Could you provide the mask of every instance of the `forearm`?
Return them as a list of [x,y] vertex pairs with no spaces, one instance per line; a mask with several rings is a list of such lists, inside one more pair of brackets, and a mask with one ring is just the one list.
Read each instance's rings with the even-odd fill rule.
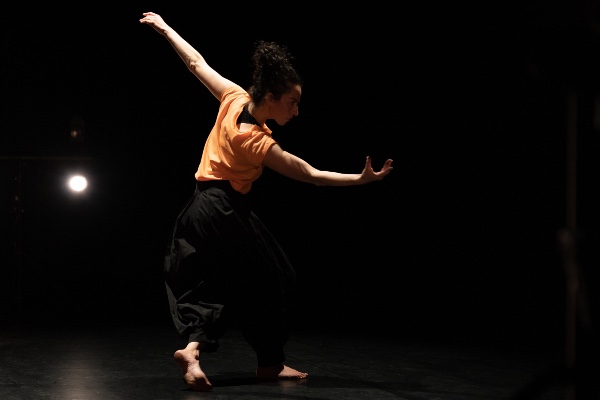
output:
[[163,29],[160,32],[169,42],[190,71],[195,74],[198,68],[206,64],[205,60],[201,54],[174,30],[168,26]]
[[263,163],[271,169],[289,178],[319,186],[349,186],[365,184],[375,179],[375,176],[366,175],[364,170],[362,173],[343,173],[316,169],[302,159],[292,154],[282,150],[278,144],[274,144],[266,154]]
[[220,99],[222,92],[234,83],[224,78],[210,67],[202,55],[196,50],[174,30],[157,14],[152,12],[143,13],[143,17],[140,22],[148,25],[166,38],[190,71],[202,82],[217,99]]
[[360,185],[365,183],[362,178],[361,174],[357,174],[341,173],[329,171],[314,170],[307,180],[308,183],[312,183],[318,186],[347,186]]

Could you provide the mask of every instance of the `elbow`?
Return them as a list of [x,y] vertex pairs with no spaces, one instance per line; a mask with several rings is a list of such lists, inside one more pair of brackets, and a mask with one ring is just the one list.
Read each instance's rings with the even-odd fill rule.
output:
[[188,57],[185,63],[186,64],[188,69],[195,74],[202,69],[205,64],[203,59],[201,58],[195,57],[191,56],[193,57]]
[[311,171],[307,171],[306,175],[305,182],[312,184],[316,186],[328,186],[329,184],[327,180],[319,173],[321,171],[315,170],[314,169]]
[[197,60],[192,59],[188,59],[186,62],[186,65],[188,69],[192,72],[195,72],[198,67],[198,63]]
[[316,186],[331,186],[331,181],[326,178],[327,177],[315,175],[310,175],[308,179],[306,181]]

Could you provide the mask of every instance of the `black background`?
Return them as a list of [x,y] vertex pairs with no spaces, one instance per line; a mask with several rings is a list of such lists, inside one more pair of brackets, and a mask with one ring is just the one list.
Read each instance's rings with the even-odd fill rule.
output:
[[[565,262],[556,236],[566,225],[569,210],[577,215],[577,256],[589,314],[597,320],[598,249],[598,159],[600,140],[595,103],[600,91],[600,11],[592,1],[519,1],[492,7],[442,4],[384,6],[372,2],[355,8],[329,9],[292,3],[283,8],[153,2],[45,4],[39,8],[16,4],[2,23],[2,134],[0,143],[2,203],[2,322],[42,324],[170,324],[162,275],[162,261],[173,220],[194,188],[193,176],[219,104],[186,68],[165,39],[139,21],[144,11],[157,11],[223,75],[247,87],[251,44],[257,39],[276,40],[288,46],[305,81],[299,117],[283,127],[269,124],[282,147],[321,169],[356,173],[370,154],[377,170],[387,157],[394,159],[394,170],[383,182],[348,188],[315,187],[278,176],[267,170],[254,186],[258,213],[279,239],[298,270],[298,284],[291,309],[296,328],[351,330],[363,334],[414,334],[433,337],[560,346],[565,325]],[[89,192],[75,198],[62,189],[65,174],[80,169],[91,175]],[[576,134],[576,210],[567,202],[569,132]],[[73,117],[85,123],[84,141],[74,143],[69,136]],[[576,119],[568,118],[569,103],[576,106]]]

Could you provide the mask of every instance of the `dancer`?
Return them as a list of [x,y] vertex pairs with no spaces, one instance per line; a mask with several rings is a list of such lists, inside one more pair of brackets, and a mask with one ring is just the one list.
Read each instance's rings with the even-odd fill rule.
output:
[[165,281],[172,318],[177,332],[188,340],[187,346],[175,352],[174,357],[188,386],[195,391],[211,391],[212,385],[200,365],[202,353],[216,351],[227,328],[236,323],[257,356],[256,378],[260,380],[305,379],[309,375],[286,365],[284,349],[289,334],[286,324],[286,304],[294,284],[295,272],[285,253],[269,230],[252,210],[252,183],[260,177],[265,166],[289,178],[320,186],[348,186],[380,181],[392,171],[392,159],[387,159],[379,172],[374,171],[369,156],[361,173],[342,173],[319,170],[298,157],[284,150],[273,137],[266,121],[273,120],[281,127],[297,116],[302,89],[302,80],[292,64],[293,59],[286,47],[274,42],[256,41],[252,58],[254,70],[252,85],[246,90],[216,72],[200,54],[156,13],[145,12],[139,22],[148,25],[165,37],[188,68],[220,103],[215,123],[206,139],[195,177],[197,187],[176,220],[164,264]]

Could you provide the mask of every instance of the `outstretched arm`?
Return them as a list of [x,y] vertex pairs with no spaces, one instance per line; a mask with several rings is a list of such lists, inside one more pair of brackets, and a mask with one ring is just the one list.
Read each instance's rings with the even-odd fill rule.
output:
[[196,50],[165,22],[160,15],[152,12],[145,12],[140,20],[140,23],[149,25],[166,38],[184,62],[187,67],[209,90],[219,101],[223,91],[235,83],[225,78],[209,66],[203,56]]
[[300,158],[283,150],[277,143],[270,148],[265,157],[263,162],[265,166],[289,178],[319,186],[343,186],[360,185],[381,180],[393,170],[392,164],[393,160],[389,159],[385,161],[384,165],[379,172],[375,172],[372,167],[371,158],[367,156],[365,166],[361,173],[351,174],[318,170]]

